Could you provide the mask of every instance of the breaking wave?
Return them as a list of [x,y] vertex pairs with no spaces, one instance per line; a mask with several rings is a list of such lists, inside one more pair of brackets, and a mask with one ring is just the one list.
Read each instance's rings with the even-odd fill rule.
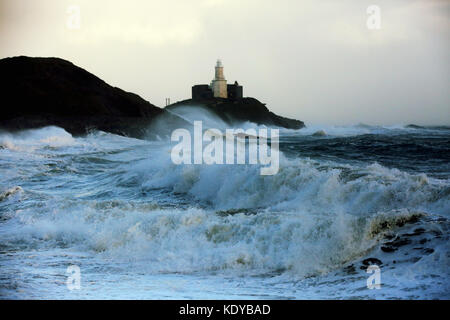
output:
[[[446,235],[447,218],[450,211],[450,185],[448,179],[439,179],[420,172],[412,173],[374,163],[356,163],[344,161],[333,161],[281,154],[279,173],[273,176],[261,176],[257,165],[174,165],[170,159],[170,149],[165,142],[149,142],[98,132],[76,139],[60,128],[44,128],[17,135],[1,134],[2,155],[0,169],[5,178],[0,185],[0,248],[5,252],[53,251],[81,252],[96,261],[106,261],[145,273],[215,274],[273,276],[284,275],[300,279],[327,274],[356,262],[373,252],[379,252],[385,240],[412,225],[438,237]],[[440,244],[433,247],[434,270],[445,275],[448,262],[448,245]],[[15,165],[19,160],[21,165],[20,171]]]
[[325,211],[330,213],[347,212],[355,214],[405,208],[425,211],[430,209],[435,212],[444,213],[448,212],[450,187],[447,181],[431,178],[424,174],[411,174],[395,169],[386,168],[376,163],[358,166],[333,163],[308,159],[291,159],[281,156],[279,173],[272,176],[260,176],[258,166],[244,165],[192,165],[178,166],[166,161],[144,161],[136,165],[135,169],[144,189],[167,188],[176,193],[184,193],[217,209],[250,208],[270,208],[274,210],[303,211],[312,213]]

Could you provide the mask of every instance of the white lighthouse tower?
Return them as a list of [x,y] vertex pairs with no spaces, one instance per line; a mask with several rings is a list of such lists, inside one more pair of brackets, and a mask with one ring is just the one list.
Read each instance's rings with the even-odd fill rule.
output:
[[211,88],[213,92],[213,96],[216,97],[223,98],[227,98],[227,82],[224,76],[222,63],[220,59],[218,59],[215,68],[215,78],[212,80],[211,84]]

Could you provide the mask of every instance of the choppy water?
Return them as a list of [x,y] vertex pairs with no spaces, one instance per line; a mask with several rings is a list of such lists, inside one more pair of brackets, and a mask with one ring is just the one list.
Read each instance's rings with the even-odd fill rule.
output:
[[[256,165],[174,165],[170,159],[170,144],[166,141],[145,141],[99,132],[76,138],[59,128],[50,127],[14,134],[0,133],[0,298],[119,298],[174,299],[195,298],[211,299],[272,298],[288,299],[331,298],[450,298],[449,264],[450,162],[450,128],[373,127],[362,125],[350,127],[312,127],[297,131],[285,130],[281,132],[280,147],[282,152],[279,173],[273,176],[261,176]],[[381,289],[369,290],[366,286],[367,257],[381,260]],[[81,289],[71,291],[66,286],[66,268],[75,264],[81,269]],[[329,135],[313,138],[312,133],[323,128]]]

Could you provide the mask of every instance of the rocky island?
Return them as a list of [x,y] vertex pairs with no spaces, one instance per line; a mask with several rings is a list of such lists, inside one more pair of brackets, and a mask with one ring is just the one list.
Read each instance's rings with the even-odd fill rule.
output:
[[280,127],[290,129],[300,129],[306,126],[302,121],[287,118],[277,115],[269,110],[266,105],[254,98],[247,97],[237,100],[233,100],[222,98],[212,98],[199,101],[193,99],[189,99],[177,102],[166,107],[166,109],[176,111],[178,107],[192,106],[204,108],[216,115],[231,126],[247,121],[262,125]]
[[189,106],[204,108],[217,116],[226,123],[233,126],[243,122],[252,122],[260,125],[273,126],[291,129],[300,129],[305,127],[304,123],[298,120],[282,117],[275,114],[268,109],[265,104],[254,98],[248,97],[243,97],[243,86],[239,85],[237,81],[232,84],[228,84],[224,74],[224,68],[221,60],[218,59],[215,66],[215,74],[213,79],[210,84],[200,84],[192,86],[192,99],[185,100],[166,106],[167,109],[176,112],[177,108]]
[[[16,131],[53,125],[63,128],[74,135],[83,135],[94,129],[139,138],[148,138],[169,133],[160,131],[175,127],[186,127],[190,124],[169,110],[181,105],[200,105],[208,109],[230,124],[246,121],[273,126],[296,129],[303,128],[303,122],[281,117],[269,111],[265,105],[253,98],[232,99],[217,97],[211,97],[201,101],[185,100],[168,106],[167,110],[156,106],[137,95],[109,85],[101,79],[68,61],[58,58],[39,58],[21,56],[0,59],[0,93],[3,99],[0,120],[0,130]],[[151,125],[157,121],[165,126],[157,126],[158,132]]]

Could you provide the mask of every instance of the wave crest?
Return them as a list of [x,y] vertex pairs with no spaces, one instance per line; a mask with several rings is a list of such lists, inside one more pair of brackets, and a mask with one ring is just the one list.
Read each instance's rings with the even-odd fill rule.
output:
[[142,162],[132,169],[141,182],[143,188],[147,190],[162,188],[167,188],[176,193],[182,193],[201,202],[221,210],[248,208],[270,208],[276,210],[319,212],[343,212],[357,214],[407,208],[422,211],[434,210],[439,213],[448,213],[449,199],[442,191],[449,188],[447,181],[430,178],[425,174],[411,174],[395,169],[390,169],[377,164],[356,166],[314,161],[309,159],[288,159],[281,155],[279,172],[272,176],[259,176],[259,167],[255,165],[175,165],[169,162],[154,159],[150,162]]

